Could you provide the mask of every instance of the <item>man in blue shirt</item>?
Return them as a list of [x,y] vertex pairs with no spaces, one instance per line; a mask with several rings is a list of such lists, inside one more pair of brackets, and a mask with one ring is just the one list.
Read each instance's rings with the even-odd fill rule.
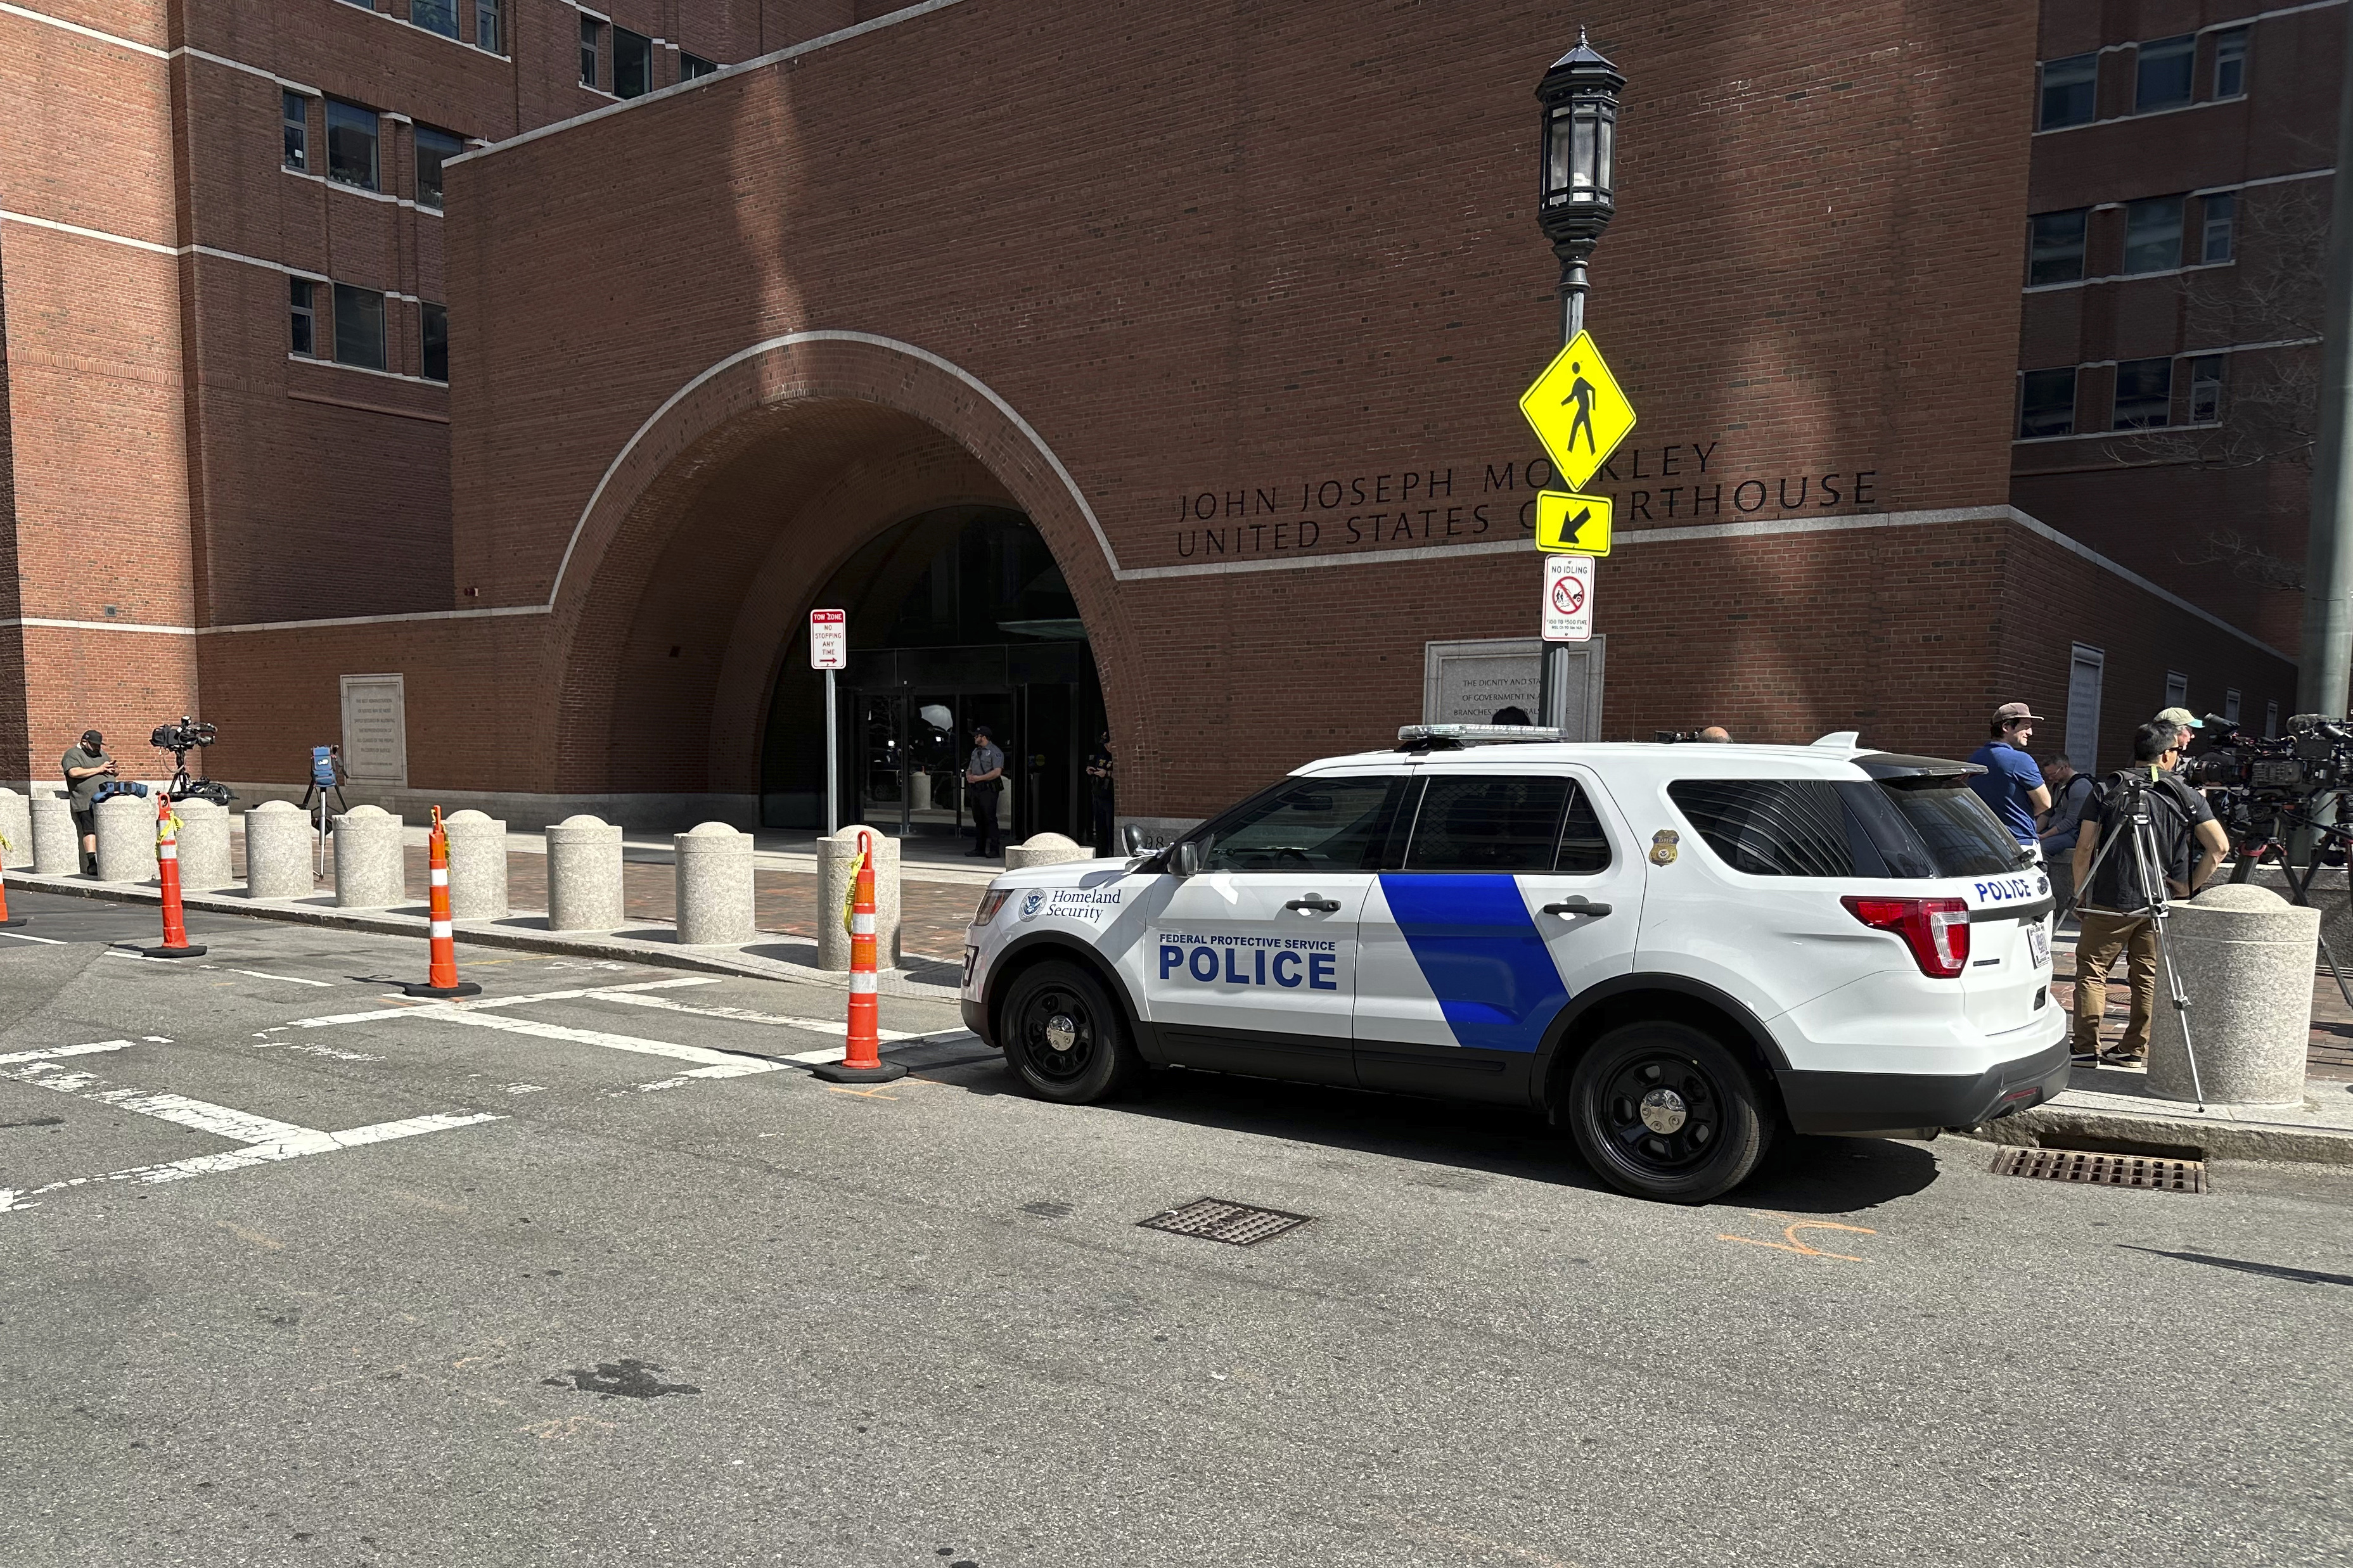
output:
[[2037,719],[2026,703],[2017,702],[2001,705],[1990,720],[1991,739],[1968,760],[1988,770],[1968,781],[2021,847],[2031,851],[2038,847],[2037,816],[2050,808],[2051,797],[2041,773],[2028,750]]

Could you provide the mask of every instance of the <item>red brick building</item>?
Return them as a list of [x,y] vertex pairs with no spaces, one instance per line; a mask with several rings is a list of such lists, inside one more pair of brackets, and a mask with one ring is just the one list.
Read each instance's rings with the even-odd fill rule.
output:
[[[1,10],[0,241],[11,461],[0,487],[16,603],[0,639],[1,744],[37,777],[83,723],[136,732],[190,706],[223,727],[213,772],[242,784],[298,782],[307,748],[366,731],[377,795],[485,804],[528,821],[589,795],[625,820],[814,819],[821,708],[799,631],[813,604],[847,605],[856,655],[843,679],[850,810],[951,825],[954,738],[981,721],[1012,742],[1019,827],[1075,826],[1081,755],[1101,724],[1117,737],[1124,815],[1195,816],[1301,759],[1379,742],[1428,709],[1510,690],[1519,649],[1454,688],[1449,660],[1530,637],[1537,590],[1525,507],[1547,476],[1514,402],[1554,347],[1553,263],[1533,223],[1536,75],[1568,42],[1556,6],[1302,3],[1271,10],[944,0],[911,6],[505,0],[495,53],[460,4],[456,40],[343,0],[132,5],[35,0]],[[2068,514],[2036,513],[2016,437],[2026,214],[2044,177],[2033,9],[1652,3],[1601,5],[1583,19],[1627,76],[1613,228],[1596,257],[1590,323],[1641,416],[1598,488],[1621,508],[1582,692],[1585,726],[1612,740],[1714,721],[1779,741],[1851,728],[1894,748],[1965,752],[2000,700],[2064,713],[2073,648],[2102,651],[2108,757],[2173,668],[2261,706],[2293,690],[2284,634]],[[286,95],[301,96],[311,159],[337,157],[326,100],[375,114],[379,189],[283,163]],[[417,127],[459,135],[436,216],[418,186]],[[447,307],[447,365],[426,357],[429,306]],[[299,351],[303,280],[313,283],[311,353]],[[737,68],[681,82],[688,55]]]

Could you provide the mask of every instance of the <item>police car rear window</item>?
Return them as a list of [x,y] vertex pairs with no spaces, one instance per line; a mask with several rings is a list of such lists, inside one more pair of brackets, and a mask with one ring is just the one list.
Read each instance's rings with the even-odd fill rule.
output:
[[1947,776],[1864,781],[1775,780],[1685,780],[1670,784],[1667,794],[1714,852],[1730,868],[1751,875],[1913,879],[1988,874],[2017,868],[2016,846],[1980,799],[1957,779]]

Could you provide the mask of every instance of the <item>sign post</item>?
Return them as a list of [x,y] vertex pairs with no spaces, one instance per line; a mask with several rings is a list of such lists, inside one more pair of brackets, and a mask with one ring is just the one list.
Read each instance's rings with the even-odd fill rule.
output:
[[1582,321],[1582,287],[1567,294],[1566,344],[1520,398],[1520,407],[1566,491],[1541,491],[1536,499],[1535,545],[1545,553],[1541,625],[1544,652],[1538,723],[1564,728],[1567,710],[1567,644],[1592,638],[1595,558],[1610,553],[1613,505],[1609,497],[1579,493],[1630,432],[1637,419],[1633,409]]
[[811,668],[825,671],[825,832],[828,839],[839,831],[838,706],[836,697],[836,671],[845,667],[847,659],[846,611],[839,609],[812,609],[809,615],[809,645]]

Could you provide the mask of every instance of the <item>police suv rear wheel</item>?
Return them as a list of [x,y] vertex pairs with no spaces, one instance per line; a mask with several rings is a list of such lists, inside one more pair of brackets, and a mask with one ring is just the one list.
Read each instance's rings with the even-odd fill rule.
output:
[[1570,1079],[1567,1116],[1580,1150],[1593,1169],[1614,1186],[1633,1195],[1686,1203],[1704,1203],[1737,1185],[1753,1173],[1769,1142],[1770,1128],[1755,1079],[1746,1067],[1714,1037],[1685,1025],[1652,1021],[1621,1026],[1599,1039],[1577,1063]]
[[1051,960],[1020,973],[1008,995],[1000,1026],[1008,1064],[1031,1091],[1045,1100],[1071,1104],[1091,1103],[1118,1096],[1131,1086],[1143,1068],[1122,1014],[1095,976],[1075,964]]

